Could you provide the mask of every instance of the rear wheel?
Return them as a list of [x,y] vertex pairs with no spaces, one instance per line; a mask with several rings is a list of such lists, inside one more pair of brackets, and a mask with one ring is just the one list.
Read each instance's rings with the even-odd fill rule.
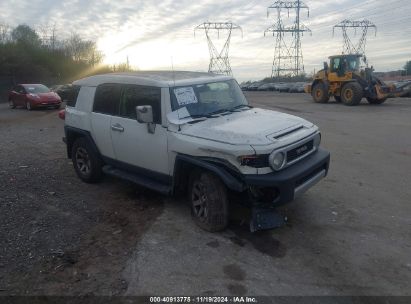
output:
[[328,90],[326,86],[323,82],[318,82],[320,83],[315,84],[313,88],[312,93],[313,100],[317,103],[327,103],[329,100]]
[[384,103],[387,99],[388,98],[383,98],[381,99],[368,97],[366,98],[369,103],[372,104],[376,104],[376,105]]
[[32,106],[30,102],[28,101],[26,101],[26,108],[29,112],[30,111],[32,110]]
[[87,183],[94,183],[100,181],[103,175],[102,170],[102,163],[99,156],[94,151],[88,141],[84,138],[79,138],[75,140],[72,149],[72,153],[71,155],[74,167],[77,174],[80,179]]
[[9,102],[9,107],[12,109],[16,108],[16,106],[14,102],[14,100],[10,99]]
[[348,106],[354,106],[359,104],[360,103],[363,96],[363,90],[360,84],[356,82],[350,82],[346,84],[342,87],[341,94],[341,99],[344,104]]
[[190,199],[193,219],[196,224],[203,229],[212,232],[224,230],[228,224],[228,202],[227,191],[221,180],[216,176],[207,172],[199,172],[192,175],[190,185]]

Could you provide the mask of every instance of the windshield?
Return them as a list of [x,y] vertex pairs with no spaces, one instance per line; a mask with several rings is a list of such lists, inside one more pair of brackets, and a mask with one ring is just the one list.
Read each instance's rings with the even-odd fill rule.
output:
[[348,57],[348,70],[353,71],[355,71],[359,69],[359,58],[355,56],[355,58],[353,55],[352,57]]
[[186,108],[190,116],[194,117],[199,116],[205,116],[234,110],[248,105],[248,102],[242,92],[238,84],[235,80],[229,80],[227,81],[215,82],[203,84],[198,84],[189,86],[175,87],[170,89],[172,107],[173,111],[183,108]]
[[25,86],[26,91],[29,93],[37,94],[38,93],[46,93],[50,92],[50,89],[43,85],[29,85]]

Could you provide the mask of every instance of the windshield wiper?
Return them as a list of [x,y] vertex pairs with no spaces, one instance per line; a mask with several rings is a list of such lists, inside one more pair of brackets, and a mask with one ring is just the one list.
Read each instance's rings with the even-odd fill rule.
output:
[[221,115],[227,115],[237,111],[241,108],[248,107],[248,108],[252,108],[251,106],[247,105],[239,105],[229,109],[222,109],[212,112],[205,114],[193,114],[187,117],[184,118],[186,118],[190,117],[194,119],[207,118],[215,118],[220,116]]
[[218,110],[207,114],[211,116],[221,114],[229,113],[232,112],[228,109],[222,109]]
[[242,108],[247,107],[248,107],[248,109],[252,108],[252,107],[248,105],[243,104],[241,105],[236,106],[229,110],[229,111],[233,112]]

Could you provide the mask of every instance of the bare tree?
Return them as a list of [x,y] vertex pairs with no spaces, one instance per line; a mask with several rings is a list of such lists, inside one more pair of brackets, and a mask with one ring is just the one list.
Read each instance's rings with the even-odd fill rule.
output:
[[102,54],[97,50],[96,43],[93,41],[87,40],[83,40],[80,35],[76,33],[72,33],[70,37],[66,40],[65,44],[65,48],[68,55],[72,57],[74,61],[80,62],[84,62],[93,66],[101,62],[102,58]]
[[37,31],[40,37],[43,46],[47,47],[53,50],[57,49],[58,48],[57,29],[56,23],[52,24],[44,24],[40,25],[37,27]]
[[11,39],[11,28],[8,24],[4,23],[0,23],[0,44],[4,44],[10,41]]

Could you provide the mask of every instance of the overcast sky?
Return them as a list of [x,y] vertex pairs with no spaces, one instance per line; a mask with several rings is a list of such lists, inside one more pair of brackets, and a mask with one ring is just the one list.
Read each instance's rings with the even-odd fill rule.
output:
[[[230,57],[234,75],[240,80],[257,79],[270,75],[275,41],[272,36],[264,37],[264,30],[274,23],[275,13],[267,17],[267,7],[275,1],[247,0],[226,1],[216,0],[182,0],[178,1],[136,0],[69,0],[65,1],[49,0],[2,0],[0,4],[0,23],[7,23],[12,26],[25,23],[36,28],[42,24],[56,24],[60,37],[67,37],[71,31],[80,33],[84,38],[96,40],[108,63],[124,62],[128,56],[132,66],[141,69],[171,69],[172,60],[176,70],[207,70],[209,55],[204,33],[199,31],[194,37],[194,27],[206,21],[217,22],[230,20],[243,28],[243,37],[240,32],[234,32],[231,44]],[[312,35],[304,35],[302,43],[305,67],[307,74],[321,67],[323,62],[329,55],[342,53],[342,37],[340,31],[332,36],[332,27],[344,19],[368,19],[378,26],[376,37],[372,31],[368,36],[367,51],[368,59],[378,71],[396,70],[402,68],[407,60],[411,60],[411,0],[367,0],[363,1],[351,0],[308,0],[304,2],[310,7],[310,16],[302,14],[302,22],[312,30]],[[224,42],[222,34],[220,38],[215,37],[217,46]],[[285,14],[284,22],[292,22],[293,17]]]

